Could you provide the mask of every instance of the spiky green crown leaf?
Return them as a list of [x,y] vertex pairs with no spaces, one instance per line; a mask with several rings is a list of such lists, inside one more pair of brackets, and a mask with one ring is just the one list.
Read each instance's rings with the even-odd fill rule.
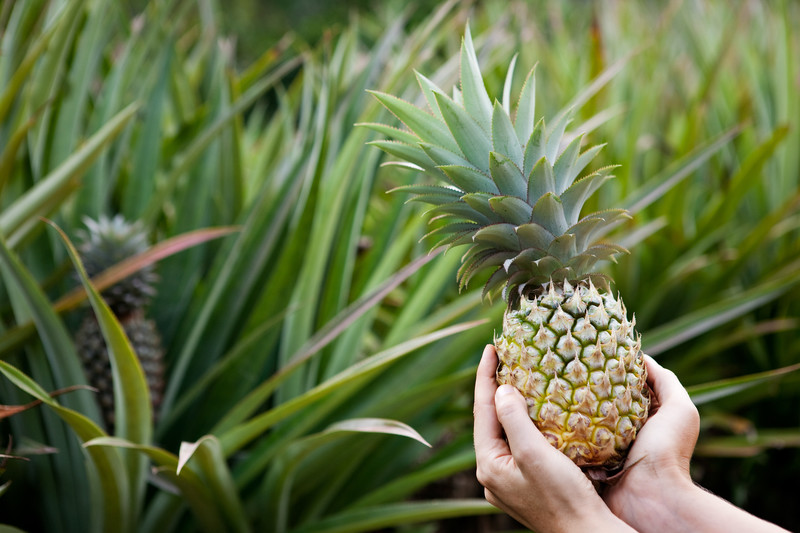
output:
[[516,58],[511,62],[506,78],[503,103],[491,100],[485,88],[468,27],[461,45],[461,89],[454,88],[452,98],[420,73],[416,75],[430,112],[389,94],[373,92],[376,98],[409,129],[401,130],[378,124],[364,124],[390,138],[370,143],[405,161],[405,165],[423,171],[443,181],[445,185],[411,185],[394,189],[412,194],[412,199],[433,205],[428,212],[432,219],[445,222],[425,236],[438,238],[434,247],[468,245],[458,277],[463,288],[480,269],[495,268],[484,289],[484,295],[491,295],[504,288],[506,299],[514,291],[541,285],[551,279],[578,280],[592,276],[596,263],[624,252],[624,248],[599,241],[611,225],[629,214],[619,209],[597,212],[580,217],[583,204],[611,176],[609,167],[578,177],[603,146],[592,146],[581,152],[582,136],[569,137],[564,134],[572,113],[562,111],[548,127],[543,119],[535,121],[535,70],[530,71],[521,90],[515,116],[511,117],[509,95]]
[[[121,261],[146,251],[149,247],[147,235],[139,225],[127,221],[120,215],[110,218],[101,215],[98,220],[83,218],[87,229],[78,231],[79,243],[78,250],[89,277],[93,277]],[[159,280],[151,264],[125,279],[103,291],[102,295],[112,310],[119,318],[147,305],[155,292],[154,284]]]

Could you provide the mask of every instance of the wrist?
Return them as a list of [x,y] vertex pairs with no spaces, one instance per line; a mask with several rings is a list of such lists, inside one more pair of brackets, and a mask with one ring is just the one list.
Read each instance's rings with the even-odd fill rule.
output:
[[673,522],[685,498],[703,490],[693,483],[687,471],[681,468],[666,465],[656,468],[652,465],[639,463],[632,466],[617,484],[606,489],[604,497],[612,513],[638,531],[664,531],[660,527]]
[[614,514],[606,505],[601,502],[599,506],[586,508],[581,515],[559,529],[559,531],[567,532],[584,531],[590,531],[598,533],[635,532],[633,528],[619,517]]

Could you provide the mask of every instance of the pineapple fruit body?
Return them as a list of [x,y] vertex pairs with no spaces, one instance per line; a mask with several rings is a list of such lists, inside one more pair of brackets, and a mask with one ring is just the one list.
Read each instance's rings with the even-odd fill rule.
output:
[[530,417],[549,442],[582,467],[613,469],[621,465],[626,452],[647,417],[649,400],[641,342],[634,330],[634,323],[628,321],[624,304],[610,293],[598,291],[591,282],[580,282],[574,287],[566,281],[559,284],[550,282],[532,299],[522,296],[517,307],[507,309],[504,315],[502,334],[494,338],[500,362],[497,373],[497,383],[514,385],[525,397]]
[[[113,431],[115,424],[114,399],[114,391],[111,365],[107,348],[100,326],[93,312],[89,311],[85,316],[75,336],[75,340],[88,382],[97,390],[97,397],[103,419],[109,431]],[[137,310],[125,316],[120,322],[141,364],[149,390],[154,414],[158,412],[162,399],[165,385],[163,360],[164,354],[159,333],[154,321],[146,318],[142,310]]]

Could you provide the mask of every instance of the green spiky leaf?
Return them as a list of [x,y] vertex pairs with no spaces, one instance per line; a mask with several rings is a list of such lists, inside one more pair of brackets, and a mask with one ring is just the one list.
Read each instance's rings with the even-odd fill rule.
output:
[[509,116],[506,111],[497,100],[493,109],[491,126],[493,150],[499,153],[504,154],[521,170],[524,164],[524,156],[522,145],[518,139],[515,132]]
[[496,196],[489,199],[490,207],[506,221],[510,222],[516,225],[526,224],[531,221],[532,207],[526,202],[514,196]]
[[444,120],[461,152],[472,165],[485,172],[489,172],[489,159],[488,155],[491,149],[487,133],[467,111],[453,100],[439,93],[434,94]]
[[508,158],[502,154],[494,152],[490,152],[489,156],[490,164],[490,172],[493,180],[502,194],[514,196],[524,200],[527,196],[526,184],[519,168]]

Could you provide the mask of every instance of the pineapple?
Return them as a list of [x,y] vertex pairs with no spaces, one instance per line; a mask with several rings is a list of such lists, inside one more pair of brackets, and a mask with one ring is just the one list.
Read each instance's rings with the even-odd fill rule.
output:
[[371,142],[404,162],[397,163],[443,180],[444,185],[417,184],[396,188],[433,207],[428,212],[437,226],[426,236],[438,238],[437,246],[466,246],[458,276],[462,289],[479,270],[492,269],[483,291],[488,299],[501,293],[507,303],[502,330],[494,339],[500,362],[497,371],[497,383],[514,385],[525,397],[530,417],[547,439],[595,479],[602,479],[621,467],[629,447],[648,416],[649,398],[641,341],[622,301],[611,293],[609,279],[593,270],[597,263],[627,250],[599,240],[613,225],[630,216],[621,208],[580,215],[584,203],[611,175],[612,166],[578,177],[602,147],[593,146],[581,151],[582,137],[565,134],[571,113],[560,113],[550,125],[534,120],[534,70],[526,77],[512,121],[509,100],[514,61],[507,74],[503,102],[491,101],[486,91],[468,28],[460,54],[461,83],[450,98],[430,80],[417,73],[417,78],[430,113],[389,94],[373,92],[377,99],[404,123],[408,130],[377,124],[365,124],[392,139]]
[[[163,351],[159,333],[154,322],[146,317],[144,309],[156,292],[154,286],[158,279],[152,266],[148,266],[103,291],[102,296],[120,322],[142,366],[147,381],[155,416],[161,402],[164,386],[164,372]],[[79,231],[80,243],[78,249],[88,275],[92,277],[121,261],[145,251],[149,246],[146,234],[138,225],[127,222],[120,214],[112,218],[102,216],[97,220],[83,219],[88,231]],[[94,312],[90,309],[84,318],[76,335],[75,340],[89,383],[98,390],[98,399],[105,424],[111,432],[114,427],[114,395],[110,360],[102,333]]]

